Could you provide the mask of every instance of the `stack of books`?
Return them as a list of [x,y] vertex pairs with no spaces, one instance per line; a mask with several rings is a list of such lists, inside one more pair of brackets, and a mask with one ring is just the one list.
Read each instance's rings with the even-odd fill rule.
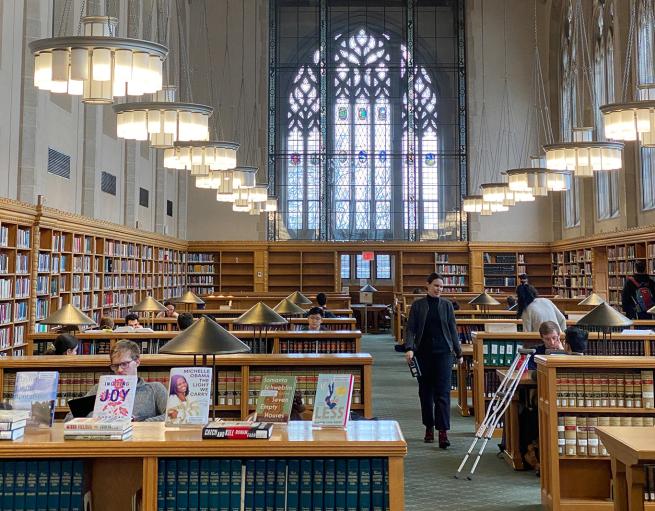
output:
[[132,424],[131,419],[102,417],[86,417],[82,418],[75,418],[64,424],[64,439],[69,440],[124,440],[132,437]]
[[203,427],[202,434],[202,439],[269,439],[272,433],[273,423],[267,422],[228,421],[218,420],[213,420]]
[[28,418],[29,418],[29,411],[25,410],[2,410],[0,413],[0,440],[15,440],[23,437]]

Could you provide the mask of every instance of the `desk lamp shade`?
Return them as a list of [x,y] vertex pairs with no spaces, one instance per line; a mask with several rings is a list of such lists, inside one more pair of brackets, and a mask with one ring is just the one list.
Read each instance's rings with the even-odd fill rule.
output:
[[655,314],[655,306],[652,307],[646,311],[647,313],[651,314]]
[[182,296],[170,300],[174,303],[189,304],[203,304],[206,302],[194,293],[188,289]]
[[485,291],[474,298],[467,303],[475,305],[499,305],[500,303],[494,298]]
[[262,302],[259,302],[233,321],[234,325],[264,326],[273,325],[283,325],[289,323],[286,319]]
[[633,321],[617,311],[605,302],[603,302],[581,318],[576,324],[579,326],[588,326],[603,327],[607,328],[612,327],[626,327],[632,325]]
[[159,349],[158,353],[166,354],[187,355],[210,355],[243,353],[250,352],[250,348],[244,343],[213,320],[204,315],[191,326],[172,339]]
[[578,303],[578,305],[591,306],[596,306],[601,304],[605,302],[605,300],[597,294],[596,293],[592,293],[584,299]]
[[166,307],[151,296],[147,296],[147,297],[137,304],[131,308],[131,312],[159,312],[166,311]]
[[377,292],[377,289],[373,287],[373,286],[367,283],[367,284],[360,289],[360,292],[369,292],[367,293]]
[[83,313],[80,309],[71,304],[66,304],[45,319],[38,321],[39,323],[49,325],[61,325],[70,326],[91,325],[95,325],[96,322]]
[[300,307],[287,298],[285,298],[276,305],[273,309],[276,312],[281,315],[285,314],[290,315],[304,314],[305,310]]
[[292,302],[297,305],[311,305],[312,301],[310,300],[299,291],[295,291],[295,292],[288,296],[287,298]]

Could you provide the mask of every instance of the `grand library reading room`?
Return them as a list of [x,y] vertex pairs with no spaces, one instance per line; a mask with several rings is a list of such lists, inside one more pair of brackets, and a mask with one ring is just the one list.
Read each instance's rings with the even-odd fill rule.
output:
[[0,125],[0,511],[655,511],[655,0],[0,0]]

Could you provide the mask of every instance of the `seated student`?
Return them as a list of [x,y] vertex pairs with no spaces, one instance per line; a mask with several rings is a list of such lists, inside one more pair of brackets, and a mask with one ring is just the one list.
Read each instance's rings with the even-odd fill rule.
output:
[[98,326],[98,329],[103,330],[113,331],[113,330],[115,326],[113,318],[108,316],[105,316],[101,317],[100,322]]
[[[323,293],[318,293],[316,297],[316,301],[319,307],[322,309],[324,318],[334,318],[337,316],[327,309],[327,296]],[[307,312],[307,316],[309,315]]]
[[309,309],[307,318],[308,320],[308,324],[303,326],[299,329],[302,331],[317,331],[324,330],[324,328],[321,324],[323,316],[323,310],[319,307],[313,307]]
[[137,328],[141,328],[141,324],[140,324],[138,315],[135,313],[130,313],[125,316],[125,325],[136,329]]
[[169,301],[165,301],[163,305],[167,308],[165,309],[167,310],[159,312],[156,317],[158,318],[167,317],[172,318],[176,318],[180,315],[175,311],[175,304]]
[[77,355],[78,351],[78,341],[73,335],[64,333],[57,336],[57,337],[53,344],[53,347],[48,349],[46,352],[47,355]]
[[461,307],[457,300],[453,298],[452,298],[448,300],[450,300],[453,306],[453,310],[456,311],[460,310],[461,308]]
[[186,312],[177,315],[177,320],[178,330],[181,331],[185,330],[193,324],[194,321],[193,314]]
[[543,342],[543,343],[535,348],[535,353],[531,355],[528,364],[528,369],[533,370],[537,369],[536,363],[534,359],[535,355],[545,355],[547,350],[565,350],[560,338],[560,334],[559,325],[552,321],[544,321],[539,328],[539,333]]
[[565,340],[570,352],[580,354],[584,354],[587,348],[588,332],[577,327],[568,327],[565,331]]
[[[161,382],[146,382],[139,377],[137,383],[133,413],[133,420],[138,422],[145,421],[164,421],[168,396],[168,391]],[[112,347],[110,353],[110,368],[117,375],[137,375],[137,369],[140,364],[140,347],[132,341],[126,340],[119,340]],[[97,383],[85,395],[95,395],[97,391]],[[74,417],[70,412],[64,420],[70,420]]]

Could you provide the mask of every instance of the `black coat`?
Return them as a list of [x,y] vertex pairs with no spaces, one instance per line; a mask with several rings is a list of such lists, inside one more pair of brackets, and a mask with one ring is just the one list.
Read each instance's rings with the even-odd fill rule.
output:
[[[417,351],[420,344],[429,310],[429,306],[427,297],[413,301],[410,310],[409,315],[405,329],[404,341],[406,350]],[[442,334],[449,346],[452,353],[457,357],[461,357],[461,347],[457,330],[453,306],[451,301],[440,297],[438,305],[438,311],[441,322],[441,326]]]
[[[626,279],[624,287],[622,291],[622,307],[626,316],[631,319],[651,319],[650,314],[645,313],[638,313],[635,298],[637,287],[630,279]],[[652,295],[655,299],[655,282],[646,274],[636,274],[632,276],[640,284],[646,283]]]

